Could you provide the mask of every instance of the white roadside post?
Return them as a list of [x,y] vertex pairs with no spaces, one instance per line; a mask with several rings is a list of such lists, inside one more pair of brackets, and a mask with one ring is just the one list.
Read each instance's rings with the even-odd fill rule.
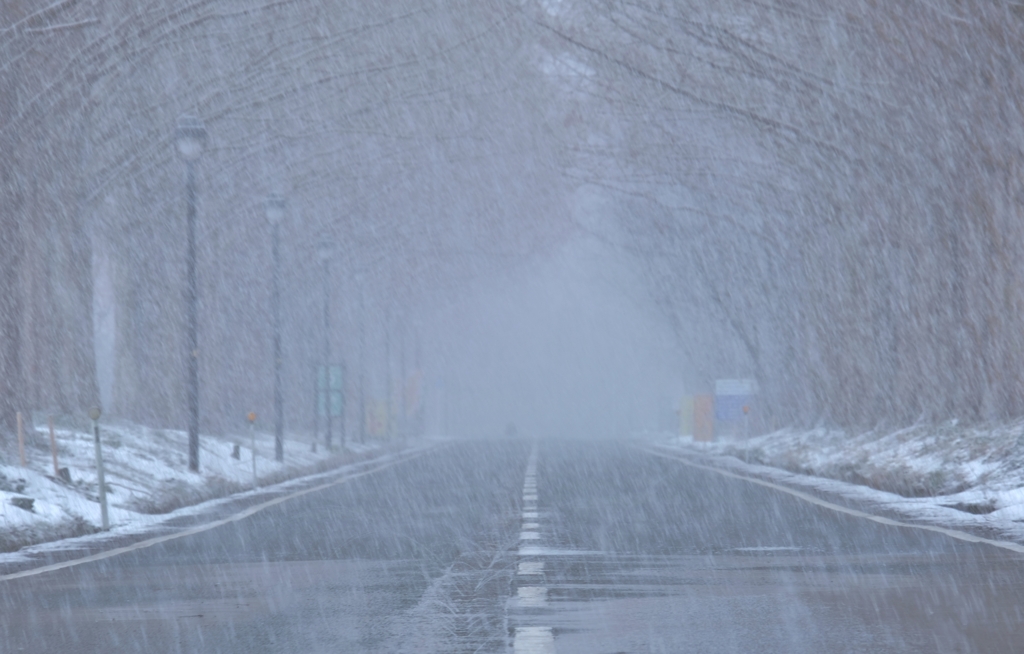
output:
[[89,412],[89,416],[93,424],[94,440],[97,465],[99,493],[99,497],[101,508],[101,512],[102,530],[109,530],[108,507],[106,497],[104,468],[103,463],[101,447],[100,432],[98,421],[102,412],[99,407],[93,407]]
[[252,458],[253,480],[253,487],[254,489],[258,488],[256,457],[256,444],[254,426],[257,417],[255,412],[250,412],[247,417],[249,422],[251,439]]
[[20,465],[22,468],[26,467],[26,459],[24,445],[24,439],[23,416],[21,412],[17,412],[16,416],[17,424],[17,433],[19,453]]
[[54,479],[59,479],[60,477],[54,428],[54,418],[51,414],[48,419],[49,437],[54,473]]

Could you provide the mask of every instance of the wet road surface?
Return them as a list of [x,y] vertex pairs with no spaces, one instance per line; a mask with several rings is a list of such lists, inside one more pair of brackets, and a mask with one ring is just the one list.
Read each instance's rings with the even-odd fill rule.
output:
[[658,457],[632,444],[574,441],[458,442],[203,532],[95,562],[0,583],[0,652],[589,652],[1015,652],[1024,644],[1024,556],[911,528],[885,526],[824,508],[779,492]]

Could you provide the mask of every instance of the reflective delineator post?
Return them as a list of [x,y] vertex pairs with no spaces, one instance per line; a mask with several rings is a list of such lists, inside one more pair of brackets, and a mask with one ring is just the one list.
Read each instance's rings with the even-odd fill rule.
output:
[[17,412],[16,416],[17,426],[17,434],[19,451],[20,467],[26,467],[26,460],[24,446],[23,416],[21,412]]
[[253,487],[254,489],[258,487],[257,469],[256,460],[256,444],[254,426],[256,418],[255,412],[250,412],[247,417],[249,422],[251,439],[252,460],[253,480]]
[[93,424],[94,440],[97,466],[99,493],[99,497],[101,508],[101,514],[102,530],[109,530],[109,524],[108,509],[106,497],[104,468],[101,448],[100,431],[98,421],[102,411],[97,407],[93,407],[89,412],[89,416]]
[[59,480],[60,476],[58,462],[54,428],[54,419],[52,415],[50,415],[48,421],[50,445],[54,471],[54,478]]

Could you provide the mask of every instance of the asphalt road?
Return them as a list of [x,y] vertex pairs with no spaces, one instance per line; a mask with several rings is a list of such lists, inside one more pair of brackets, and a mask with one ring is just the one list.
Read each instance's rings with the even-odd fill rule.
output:
[[590,652],[1024,652],[1024,557],[988,545],[967,543],[918,529],[880,525],[746,482],[690,467],[626,443],[514,442],[459,442],[268,508],[212,529],[98,561],[0,583],[0,652]]

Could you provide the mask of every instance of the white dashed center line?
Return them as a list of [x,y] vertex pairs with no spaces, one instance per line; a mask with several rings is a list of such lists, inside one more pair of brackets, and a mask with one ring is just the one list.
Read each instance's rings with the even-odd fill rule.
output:
[[543,575],[544,569],[544,562],[538,561],[523,561],[518,564],[518,576],[536,576]]
[[548,590],[547,587],[539,586],[519,586],[517,590],[517,596],[519,607],[525,607],[534,608],[546,606]]
[[[520,542],[529,541],[530,545],[520,544],[517,575],[524,584],[518,585],[515,600],[515,607],[526,609],[539,609],[547,606],[548,588],[542,585],[536,585],[544,573],[544,562],[535,560],[523,560],[526,556],[531,556],[530,552],[538,549],[534,543],[541,540],[540,521],[540,513],[537,509],[538,495],[536,475],[537,447],[536,444],[530,454],[523,485],[523,504]],[[555,654],[553,628],[545,626],[517,626],[514,631],[513,650],[515,654]]]
[[554,654],[555,650],[553,633],[551,627],[518,627],[515,632],[515,636],[513,648],[514,654]]

